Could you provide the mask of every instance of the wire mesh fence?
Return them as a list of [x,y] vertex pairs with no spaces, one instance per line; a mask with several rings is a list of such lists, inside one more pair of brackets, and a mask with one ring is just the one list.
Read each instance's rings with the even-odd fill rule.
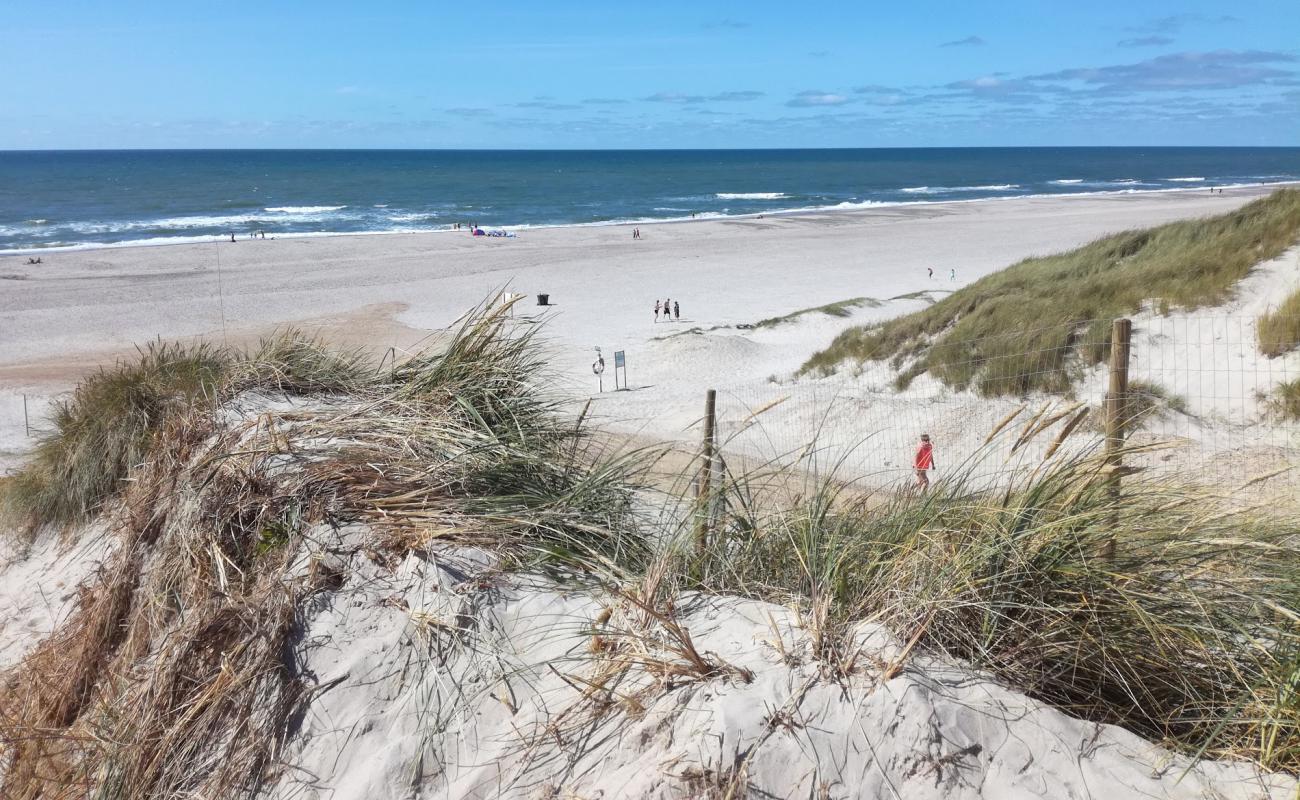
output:
[[910,346],[899,354],[834,376],[718,389],[717,432],[723,455],[764,463],[774,461],[877,486],[906,484],[915,478],[915,456],[922,433],[933,441],[934,478],[960,474],[965,481],[993,485],[1041,465],[1046,458],[1104,449],[1107,422],[1119,416],[1127,449],[1126,463],[1152,475],[1232,490],[1247,486],[1293,493],[1300,483],[1300,352],[1258,338],[1255,317],[1150,314],[1134,317],[1126,367],[1127,386],[1108,415],[1106,403],[1115,370],[1111,319],[958,341],[940,337],[929,346]]

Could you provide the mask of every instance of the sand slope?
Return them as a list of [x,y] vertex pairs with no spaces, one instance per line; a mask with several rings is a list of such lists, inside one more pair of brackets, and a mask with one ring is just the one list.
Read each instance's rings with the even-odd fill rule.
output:
[[[354,528],[333,539],[330,556],[349,576],[342,590],[319,602],[296,649],[301,669],[317,689],[283,756],[288,768],[272,796],[284,798],[659,798],[736,797],[931,798],[1098,797],[1239,798],[1290,797],[1298,786],[1291,778],[1258,775],[1246,765],[1189,762],[1118,728],[1075,720],[954,664],[931,658],[909,658],[900,643],[874,624],[860,624],[852,674],[838,678],[812,657],[808,634],[787,608],[732,598],[681,597],[678,608],[696,647],[721,670],[714,678],[682,673],[666,680],[652,665],[609,682],[592,630],[635,632],[644,644],[646,662],[680,666],[671,638],[654,625],[637,626],[635,609],[584,592],[566,593],[538,582],[498,576],[481,553],[440,551],[427,560],[413,555],[389,572],[355,552],[366,532]],[[604,627],[596,619],[608,608],[614,615]]]

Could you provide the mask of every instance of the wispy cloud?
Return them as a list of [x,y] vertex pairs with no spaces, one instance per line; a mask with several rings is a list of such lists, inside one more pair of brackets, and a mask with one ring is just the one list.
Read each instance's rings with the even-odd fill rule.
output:
[[982,37],[975,35],[971,35],[961,39],[949,41],[943,43],[938,46],[942,47],[982,46],[987,43]]
[[1161,56],[1136,63],[1089,68],[1074,68],[1028,77],[1029,81],[1079,82],[1105,92],[1216,90],[1272,84],[1296,77],[1294,71],[1279,69],[1272,65],[1297,62],[1296,56],[1276,51],[1241,51],[1220,50],[1208,52],[1185,52]]
[[1171,37],[1159,35],[1149,36],[1125,39],[1117,42],[1117,46],[1126,48],[1160,46],[1167,45],[1172,43],[1176,40]]
[[1041,100],[1040,92],[1046,88],[1024,80],[1003,78],[994,76],[986,76],[978,78],[949,83],[944,88],[968,96],[1008,103],[1031,103]]
[[831,52],[827,50],[818,50],[816,51],[812,51],[808,53],[809,56],[815,58],[824,58],[830,56]]
[[645,97],[641,99],[648,102],[681,104],[692,103],[701,103],[706,101],[705,97],[701,95],[690,95],[674,92],[665,92],[661,91]]
[[690,95],[674,92],[657,92],[641,99],[648,102],[679,104],[693,104],[709,102],[735,102],[752,101],[765,95],[762,91],[729,91],[711,95]]
[[603,105],[622,104],[627,102],[626,100],[614,98],[588,98],[580,101],[585,104],[596,105]]
[[819,107],[830,107],[843,105],[849,102],[849,98],[842,95],[815,90],[806,90],[800,92],[787,102],[785,106],[798,108]]
[[468,118],[474,118],[489,117],[493,115],[493,111],[485,108],[461,107],[445,109],[445,113]]

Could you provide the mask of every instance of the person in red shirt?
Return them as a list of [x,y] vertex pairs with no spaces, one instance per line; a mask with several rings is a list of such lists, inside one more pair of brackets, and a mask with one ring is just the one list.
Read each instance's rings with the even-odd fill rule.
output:
[[921,442],[915,456],[914,463],[918,488],[923,492],[929,487],[928,471],[934,468],[932,445],[928,434],[921,434],[920,438]]

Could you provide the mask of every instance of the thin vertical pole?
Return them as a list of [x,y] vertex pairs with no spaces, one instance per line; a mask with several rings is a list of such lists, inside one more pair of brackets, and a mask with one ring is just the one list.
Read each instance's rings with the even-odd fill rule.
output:
[[224,297],[221,266],[220,259],[220,252],[221,244],[218,242],[214,242],[215,246],[219,307],[223,338],[223,345],[228,346],[226,318],[224,311]]
[[23,392],[23,401],[24,423],[26,437],[30,438],[30,431],[28,411],[28,406],[27,395]]
[[710,534],[712,506],[712,475],[714,467],[715,449],[716,407],[716,390],[709,389],[706,396],[702,456],[703,465],[698,485],[697,506],[697,547],[701,555],[706,551]]
[[1107,480],[1112,510],[1110,519],[1111,531],[1105,545],[1103,556],[1108,560],[1113,559],[1116,545],[1115,532],[1119,522],[1119,503],[1121,495],[1122,451],[1124,446],[1129,379],[1129,366],[1131,346],[1131,322],[1127,317],[1114,320],[1112,329],[1108,392],[1105,405],[1106,417],[1105,462],[1108,473]]

